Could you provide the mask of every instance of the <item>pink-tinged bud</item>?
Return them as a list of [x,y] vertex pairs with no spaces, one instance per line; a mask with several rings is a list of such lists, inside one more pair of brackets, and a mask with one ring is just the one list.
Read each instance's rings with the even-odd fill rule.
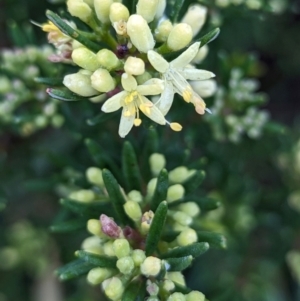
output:
[[108,236],[112,238],[119,238],[122,231],[120,227],[115,223],[113,219],[109,217],[104,214],[101,214],[100,219],[101,226],[102,228],[102,232]]

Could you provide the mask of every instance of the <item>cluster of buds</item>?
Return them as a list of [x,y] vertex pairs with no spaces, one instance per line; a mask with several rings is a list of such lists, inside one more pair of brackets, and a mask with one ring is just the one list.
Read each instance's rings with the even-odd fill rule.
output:
[[[269,119],[269,115],[267,111],[263,110],[258,110],[257,106],[266,102],[266,95],[256,91],[259,87],[258,81],[254,79],[244,78],[242,70],[236,68],[231,70],[229,83],[228,84],[228,91],[223,87],[218,89],[215,98],[214,105],[212,108],[213,116],[207,116],[206,120],[210,123],[213,128],[214,134],[217,139],[225,140],[226,131],[228,140],[236,143],[240,141],[245,133],[250,139],[257,139],[261,136],[265,126]],[[225,121],[224,128],[219,127],[222,123],[216,123],[214,119],[219,118]]]
[[[192,4],[180,22],[166,18],[164,14],[166,6],[166,0],[139,0],[132,14],[129,7],[119,1],[107,0],[86,1],[67,0],[67,8],[71,15],[77,17],[91,28],[93,32],[84,32],[77,30],[75,26],[61,19],[56,15],[50,15],[51,22],[42,26],[43,30],[49,32],[49,41],[59,47],[63,45],[71,46],[70,61],[81,68],[75,73],[66,75],[62,83],[70,90],[78,95],[89,98],[94,102],[102,101],[107,98],[102,107],[102,112],[109,113],[122,109],[122,113],[119,128],[119,136],[124,137],[129,133],[133,126],[139,126],[142,122],[142,114],[161,125],[169,125],[173,131],[179,131],[183,128],[178,122],[169,122],[165,117],[172,105],[175,93],[179,94],[185,102],[194,104],[197,114],[203,114],[208,110],[201,96],[207,96],[209,90],[214,90],[213,84],[205,85],[203,94],[202,83],[215,76],[209,71],[196,69],[195,65],[201,61],[207,53],[207,47],[201,47],[201,43],[193,40],[201,29],[206,19],[207,9],[199,4]],[[175,57],[170,62],[166,59],[165,55],[174,53]],[[59,29],[63,30],[68,27],[70,38]]]
[[27,136],[50,125],[56,127],[60,127],[64,121],[64,117],[58,111],[58,101],[48,97],[44,90],[44,87],[34,81],[44,73],[51,75],[55,73],[55,69],[52,64],[47,61],[47,57],[54,53],[49,46],[39,47],[30,46],[23,49],[7,50],[2,50],[0,54],[2,63],[2,68],[4,75],[0,76],[0,123],[15,130],[22,135]]

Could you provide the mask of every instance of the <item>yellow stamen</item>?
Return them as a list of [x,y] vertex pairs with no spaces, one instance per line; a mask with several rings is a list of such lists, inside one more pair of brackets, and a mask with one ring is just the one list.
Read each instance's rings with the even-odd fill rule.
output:
[[182,126],[178,123],[172,122],[174,123],[170,123],[170,127],[173,131],[177,131],[178,132],[182,130]]
[[142,120],[138,118],[137,117],[134,121],[134,125],[136,126],[140,126],[142,122]]
[[125,104],[127,104],[127,105],[134,101],[135,97],[139,94],[135,91],[133,92],[131,92],[125,99]]
[[49,21],[47,22],[49,23],[45,23],[41,25],[42,30],[46,32],[54,32],[52,31],[62,32],[59,29],[53,22]]
[[189,86],[183,91],[182,95],[185,101],[189,103],[191,100],[193,95],[193,91],[191,87]]

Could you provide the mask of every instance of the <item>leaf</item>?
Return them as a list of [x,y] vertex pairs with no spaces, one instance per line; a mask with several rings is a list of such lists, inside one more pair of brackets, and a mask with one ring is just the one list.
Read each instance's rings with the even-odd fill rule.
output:
[[35,82],[46,85],[51,86],[63,86],[62,81],[63,83],[63,78],[56,78],[40,77],[36,77],[34,80]]
[[132,145],[129,141],[126,141],[123,146],[122,157],[122,168],[128,190],[141,190],[141,176],[140,171],[135,152]]
[[162,169],[158,176],[157,180],[157,184],[155,190],[150,204],[152,212],[153,211],[155,211],[158,206],[162,201],[166,200],[168,190],[169,186],[168,173],[166,169]]
[[162,235],[162,239],[167,242],[171,242],[176,239],[176,237],[181,233],[178,231],[169,231],[167,232]]
[[191,265],[193,258],[192,256],[185,256],[183,257],[173,258],[169,258],[165,260],[169,266],[167,269],[168,272],[173,271],[181,271],[185,269]]
[[145,299],[146,291],[146,282],[145,284],[146,279],[144,278],[140,278],[142,279],[135,280],[130,283],[125,290],[122,296],[122,297],[121,301],[142,301]]
[[164,259],[167,258],[174,258],[186,256],[190,256],[189,255],[195,258],[206,252],[209,248],[209,244],[205,242],[200,242],[202,243],[196,243],[189,245],[181,247],[177,247],[161,255],[160,258]]
[[227,241],[223,234],[204,231],[197,231],[198,241],[199,242],[208,242],[210,246],[214,248],[225,249],[227,248]]
[[171,12],[170,13],[169,18],[172,23],[176,23],[178,18],[179,13],[185,1],[186,0],[176,0],[178,1],[174,1],[176,2],[171,4],[173,4],[171,8],[170,9]]
[[192,291],[191,289],[187,287],[182,285],[175,282],[173,282],[175,286],[175,292],[179,292],[185,294],[187,294],[191,292]]
[[84,251],[85,250],[79,250],[75,252],[75,255],[79,258],[90,264],[92,264],[98,267],[109,268],[116,268],[117,257],[112,257],[104,255],[100,255]]
[[88,273],[91,269],[95,267],[95,265],[88,263],[85,261],[81,259],[77,259],[77,260],[71,262],[60,268],[56,270],[56,274],[58,275],[59,279],[64,281],[79,277],[80,276]]
[[46,91],[49,96],[55,99],[57,99],[63,101],[85,101],[88,99],[85,97],[83,97],[76,94],[68,90],[62,90],[50,88],[47,88]]
[[46,15],[50,21],[51,21],[65,34],[76,40],[95,53],[99,51],[101,47],[87,38],[81,33],[77,30],[74,29],[69,25],[61,18],[56,14],[50,10],[46,10]]
[[167,202],[163,201],[158,206],[151,224],[148,235],[147,236],[145,246],[145,250],[146,256],[150,256],[154,253],[156,249],[162,233],[164,229],[164,225],[167,217],[168,207]]
[[205,172],[202,170],[198,171],[197,171],[183,183],[184,189],[185,187],[185,192],[186,194],[194,192],[200,185],[203,181],[205,177]]
[[110,199],[111,202],[119,219],[123,225],[132,225],[132,222],[126,214],[123,206],[126,202],[124,197],[122,193],[121,192],[120,187],[117,181],[113,175],[109,170],[105,169],[103,169],[102,174],[105,186],[109,195]]
[[117,115],[117,112],[113,112],[115,113],[101,113],[96,116],[92,117],[88,119],[87,120],[87,124],[91,126],[94,126],[105,122],[111,119]]
[[76,219],[75,220],[71,220],[57,223],[50,226],[50,231],[60,233],[65,232],[69,232],[84,229],[86,228],[86,220]]
[[169,207],[172,208],[177,206],[180,204],[188,202],[194,202],[200,207],[201,211],[208,211],[216,209],[221,206],[221,202],[218,200],[210,198],[204,197],[197,197],[193,195],[188,195],[183,198],[177,201],[175,201],[169,204]]

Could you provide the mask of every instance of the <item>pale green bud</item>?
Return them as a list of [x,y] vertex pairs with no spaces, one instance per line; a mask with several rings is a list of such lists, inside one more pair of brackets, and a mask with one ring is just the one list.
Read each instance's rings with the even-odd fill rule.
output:
[[192,219],[190,216],[185,213],[180,211],[177,211],[172,214],[172,217],[175,221],[184,226],[187,226],[191,224],[193,220]]
[[142,217],[141,228],[141,230],[140,228],[142,234],[146,235],[149,231],[152,221],[154,217],[154,215],[153,211],[150,210],[150,211],[144,213]]
[[156,177],[165,166],[166,164],[166,160],[164,155],[157,153],[153,153],[149,158],[149,162],[152,174]]
[[167,193],[167,200],[168,202],[172,202],[176,200],[181,199],[184,195],[185,191],[184,187],[180,184],[176,184],[169,187]]
[[115,255],[116,256],[120,259],[121,258],[129,255],[131,250],[129,243],[126,239],[122,239],[122,238],[120,239],[116,239],[113,243],[113,248]]
[[94,0],[94,6],[97,17],[102,23],[107,23],[111,20],[109,20],[110,11],[110,7],[113,3],[115,1],[111,0]]
[[189,44],[192,40],[193,36],[193,32],[191,26],[187,24],[183,23],[179,23],[174,26],[169,35],[167,40],[167,44],[170,49],[174,51],[180,50],[181,49],[189,45]]
[[260,9],[262,4],[259,0],[246,0],[245,4],[249,7],[248,8],[256,10]]
[[168,279],[165,279],[163,283],[163,289],[168,292],[170,292],[174,290],[175,289],[175,285],[174,282]]
[[102,170],[96,167],[91,167],[86,170],[86,177],[89,182],[98,186],[103,187],[104,185],[102,174]]
[[137,14],[141,16],[149,23],[153,20],[157,12],[157,11],[159,0],[139,0],[136,7],[137,11]]
[[116,85],[115,81],[107,70],[105,69],[100,68],[93,73],[91,77],[91,81],[92,87],[100,92],[108,92],[112,90],[116,87]]
[[91,190],[87,190],[81,189],[83,190],[80,190],[73,192],[69,195],[69,199],[70,198],[79,202],[89,203],[93,201],[94,201],[95,197],[95,193]]
[[166,20],[160,23],[155,31],[155,37],[157,41],[162,42],[166,42],[172,29],[173,29],[173,25],[170,20]]
[[56,128],[60,128],[63,124],[65,120],[63,116],[61,115],[55,115],[51,117],[51,125]]
[[204,47],[199,48],[199,49],[196,55],[191,62],[191,63],[196,64],[198,64],[202,62],[206,57],[209,51],[209,47],[206,45],[202,46]]
[[84,2],[90,6],[91,7],[93,7],[94,3],[94,0],[83,0],[83,2]]
[[148,72],[146,71],[142,74],[137,76],[136,79],[138,84],[140,85],[144,84],[144,83],[152,78],[152,75]]
[[185,280],[183,274],[180,272],[167,272],[166,277],[168,279],[180,285],[185,286],[186,286]]
[[103,238],[107,236],[102,232],[101,224],[99,220],[97,219],[89,219],[87,223],[87,230],[92,234],[96,236],[102,237]]
[[197,242],[198,238],[197,239],[197,234],[195,230],[191,228],[187,228],[181,232],[177,237],[176,240],[179,245],[180,246],[184,246],[189,245],[193,243]]
[[114,270],[109,269],[105,268],[97,267],[90,270],[87,276],[87,280],[90,284],[95,285],[102,283],[102,282],[110,277],[115,274]]
[[115,2],[110,6],[110,11],[109,18],[112,23],[117,22],[123,20],[123,21],[127,21],[129,17],[130,14],[126,6],[121,3]]
[[152,296],[157,296],[159,292],[159,288],[160,289],[158,285],[154,282],[152,282],[149,278],[146,283],[146,289],[149,295]]
[[172,294],[168,297],[167,301],[184,301],[186,300],[184,295],[183,294],[179,292],[176,292]]
[[74,63],[83,68],[90,71],[94,71],[98,69],[101,66],[97,59],[97,57],[95,53],[84,47],[80,47],[73,50],[72,55],[72,59],[74,62]]
[[176,231],[180,232],[186,229],[186,226],[181,224],[177,222],[174,222],[172,226],[173,230]]
[[230,4],[230,0],[216,0],[216,5],[220,6],[221,7],[226,7]]
[[0,93],[4,93],[3,94],[8,92],[12,89],[11,84],[8,78],[7,77],[1,76],[0,79]]
[[92,253],[99,254],[97,255],[102,255],[104,252],[102,246],[102,241],[99,237],[95,236],[93,236],[86,238],[82,243],[81,248],[86,251]]
[[119,278],[115,277],[113,277],[103,281],[102,286],[107,297],[112,300],[115,301],[120,300],[124,291],[124,287],[122,282]]
[[40,128],[45,128],[43,127],[47,126],[48,122],[48,120],[46,116],[42,115],[38,115],[37,117],[36,115],[35,122],[36,126]]
[[117,68],[120,64],[120,62],[117,56],[110,50],[106,49],[103,49],[99,51],[96,56],[98,61],[102,67],[108,69],[106,70],[111,70]]
[[142,16],[135,14],[129,17],[127,24],[127,34],[128,34],[133,45],[141,52],[147,53],[148,51],[153,49],[155,45],[155,42],[150,29],[146,21]]
[[202,293],[198,291],[191,291],[190,293],[186,295],[186,301],[205,301],[205,295]]
[[98,95],[94,97],[88,99],[93,103],[100,103],[107,99],[107,98],[106,94],[100,94],[102,95]]
[[128,57],[125,63],[124,68],[125,72],[131,75],[140,75],[144,73],[145,71],[145,64],[143,60],[139,58],[130,56],[131,57]]
[[154,193],[157,183],[157,178],[154,178],[150,180],[147,185],[147,195],[148,197],[152,197]]
[[142,202],[143,198],[143,197],[140,191],[135,190],[131,190],[133,191],[130,191],[127,195],[129,199],[138,203]]
[[126,213],[133,221],[138,221],[140,220],[142,216],[142,212],[140,206],[137,202],[133,201],[127,201],[123,206]]
[[76,40],[73,40],[72,43],[72,49],[74,50],[78,48],[85,47],[85,46]]
[[82,72],[78,72],[78,73],[66,75],[64,78],[63,83],[68,89],[77,94],[86,97],[92,96],[98,94],[99,92],[93,88],[92,88],[91,84],[90,75],[87,74]]
[[113,246],[113,241],[110,241],[106,242],[103,246],[103,250],[105,255],[110,256],[116,256],[115,253]]
[[80,19],[85,22],[87,22],[90,17],[92,13],[92,9],[89,6],[89,5],[82,1],[78,0],[68,0],[67,3],[68,10],[72,16],[78,17]]
[[169,172],[169,178],[170,182],[177,183],[182,183],[184,182],[196,172],[196,170],[189,170],[184,166],[180,166]]
[[152,256],[148,256],[141,265],[140,268],[142,274],[146,276],[154,276],[158,275],[161,269],[162,265],[162,263],[160,259]]
[[145,252],[144,251],[139,249],[135,249],[134,251],[133,249],[131,256],[133,260],[135,266],[138,267],[143,263],[146,258]]
[[131,274],[134,269],[135,265],[133,260],[130,256],[126,256],[119,259],[118,260],[116,264],[117,267],[122,274]]
[[200,209],[198,205],[194,202],[186,202],[188,203],[180,204],[178,207],[180,210],[187,214],[191,217],[193,218],[197,216],[200,213]]
[[167,2],[166,4],[166,0],[158,0],[158,4],[156,13],[155,18],[155,19],[159,19],[163,16],[166,6]]
[[216,93],[217,91],[217,85],[216,81],[212,79],[208,79],[208,80],[199,81],[195,81],[191,82],[191,85],[194,91],[202,97],[210,97]]

